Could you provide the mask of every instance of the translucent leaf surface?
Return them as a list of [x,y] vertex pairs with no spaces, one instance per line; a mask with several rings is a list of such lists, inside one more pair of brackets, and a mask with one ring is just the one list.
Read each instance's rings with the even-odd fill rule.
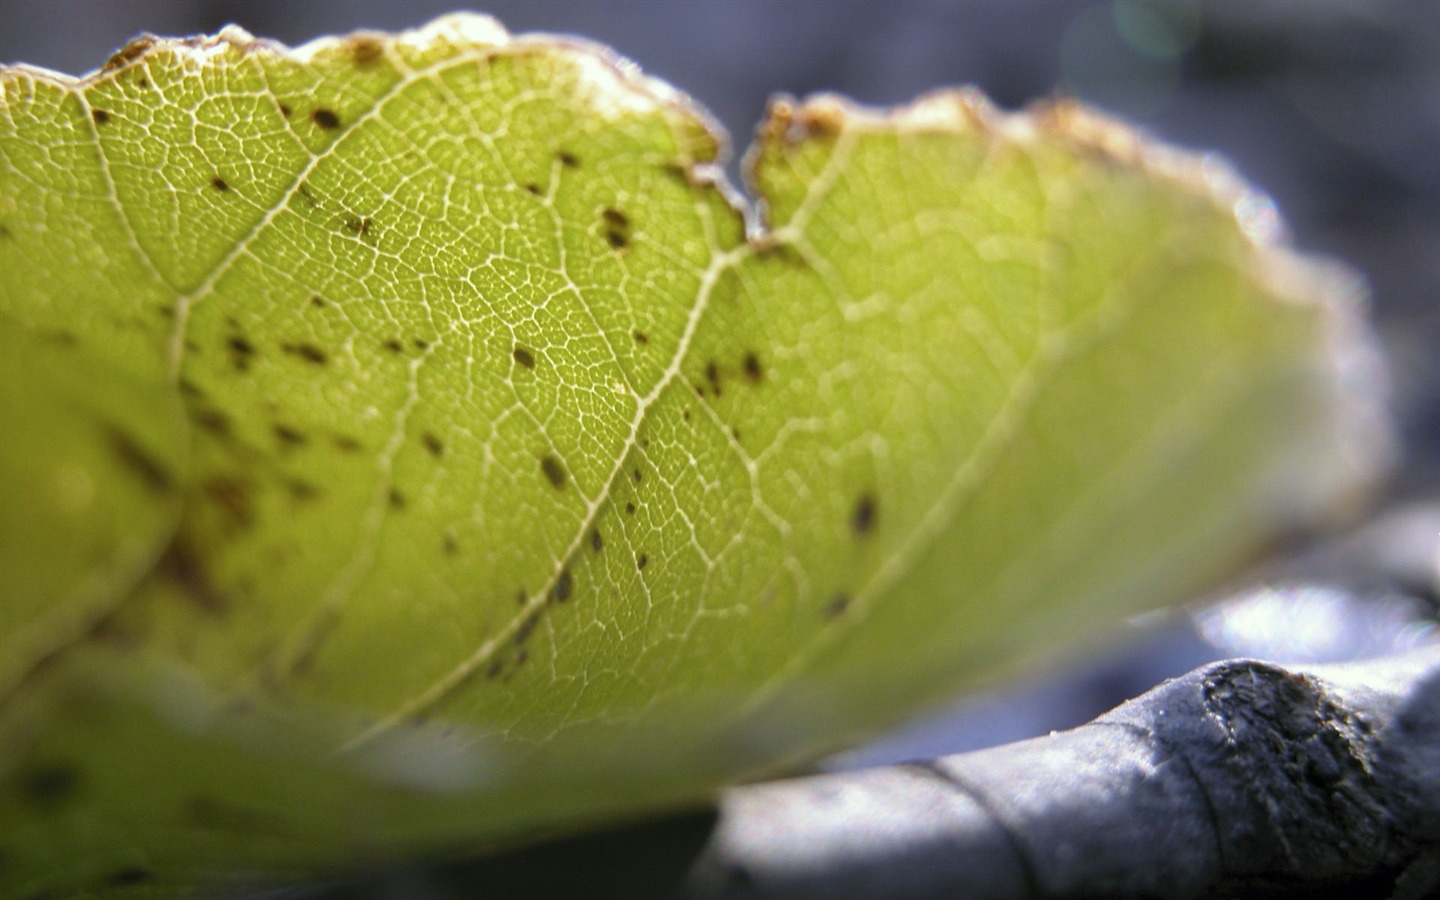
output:
[[749,217],[718,174],[721,139],[685,98],[590,45],[508,36],[488,19],[458,16],[398,37],[363,35],[286,50],[231,29],[214,38],[135,42],[82,80],[22,67],[0,69],[0,416],[0,516],[0,891],[178,884],[242,874],[273,874],[427,847],[495,841],[698,797],[719,782],[801,758],[1071,635],[1208,584],[1278,531],[1332,508],[1363,482],[1384,442],[1358,375],[1367,357],[1343,279],[1290,256],[1266,236],[1265,205],[1210,159],[1181,156],[1066,103],[1007,117],[970,92],[939,93],[887,114],[828,98],[774,104],[749,158],[759,211]]

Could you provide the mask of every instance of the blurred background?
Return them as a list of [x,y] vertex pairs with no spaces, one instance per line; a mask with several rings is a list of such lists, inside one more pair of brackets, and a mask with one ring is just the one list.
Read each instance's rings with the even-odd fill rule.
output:
[[[1371,288],[1377,324],[1394,366],[1394,401],[1408,452],[1379,514],[1353,533],[1302,549],[1262,574],[1188,611],[1135,621],[1105,660],[1055,669],[1004,693],[975,698],[826,764],[841,768],[974,749],[1081,723],[1122,700],[1211,659],[1249,654],[1284,661],[1344,661],[1436,642],[1436,567],[1440,541],[1440,3],[1429,0],[1267,0],[1263,2],[1167,0],[962,0],[951,2],[692,0],[532,0],[475,4],[513,30],[577,34],[608,45],[699,100],[732,135],[739,155],[771,94],[836,91],[876,105],[900,103],[941,85],[976,84],[1006,109],[1058,94],[1077,96],[1177,145],[1217,151],[1275,199],[1300,249],[1341,258],[1363,273]],[[292,46],[324,33],[413,27],[458,7],[445,2],[336,2],[332,0],[7,0],[0,4],[0,62],[25,62],[76,75],[97,67],[121,44],[142,30],[168,36],[214,31],[229,21]]]

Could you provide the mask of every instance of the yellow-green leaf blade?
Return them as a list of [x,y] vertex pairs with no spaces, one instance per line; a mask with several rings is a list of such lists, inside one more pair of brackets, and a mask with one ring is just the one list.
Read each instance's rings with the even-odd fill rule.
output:
[[[398,38],[364,35],[287,52],[232,30],[215,39],[134,44],[114,66],[84,81],[6,69],[0,256],[8,360],[5,406],[37,427],[2,458],[5,496],[47,526],[0,558],[37,573],[6,583],[3,614],[26,623],[0,703],[0,810],[16,885],[86,887],[142,864],[171,885],[237,869],[281,871],[449,841],[490,840],[692,797],[723,779],[808,753],[1067,636],[1212,582],[1269,535],[1349,494],[1375,461],[1345,455],[1363,412],[1346,401],[1338,336],[1355,314],[1303,264],[1248,232],[1236,209],[1254,198],[1218,180],[1213,164],[1174,156],[1069,106],[1005,117],[971,94],[947,92],[882,115],[830,98],[774,107],[751,157],[763,218],[747,225],[713,172],[719,142],[685,99],[589,46],[507,36],[487,20],[462,16]],[[79,550],[54,493],[30,491],[26,471],[90,434],[72,461],[138,523],[107,593],[48,626]],[[89,428],[48,398],[82,393],[86,379],[106,379],[104,426]],[[98,514],[84,525],[108,536],[128,527]]]

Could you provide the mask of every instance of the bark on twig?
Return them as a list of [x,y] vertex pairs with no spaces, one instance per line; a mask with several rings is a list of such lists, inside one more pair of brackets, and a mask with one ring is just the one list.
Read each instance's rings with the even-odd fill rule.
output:
[[686,884],[691,897],[920,897],[983,898],[1345,896],[1420,898],[1440,895],[1440,647],[1392,659],[1301,670],[1248,660],[1217,662],[1173,680],[1080,728],[1016,744],[921,763],[757,785],[729,791],[721,801],[719,822]]

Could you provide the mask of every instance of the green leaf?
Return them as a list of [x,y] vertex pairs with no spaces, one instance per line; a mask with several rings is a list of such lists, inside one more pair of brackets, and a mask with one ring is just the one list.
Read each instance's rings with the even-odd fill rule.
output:
[[1183,597],[1252,555],[1264,539],[1345,503],[1384,456],[1384,431],[1362,370],[1370,352],[1345,279],[1292,256],[1264,234],[1266,205],[1214,162],[1161,148],[1069,103],[1006,116],[972,92],[940,92],[894,112],[870,112],[833,97],[774,104],[749,157],[759,213],[736,201],[717,165],[722,141],[687,99],[592,46],[507,35],[491,20],[463,15],[400,36],[358,35],[289,51],[230,28],[213,38],[136,41],[82,80],[22,67],[0,69],[0,412],[6,427],[0,451],[0,891],[186,884],[287,873],[438,846],[497,841],[698,798],[721,782],[804,758],[1130,610]]

